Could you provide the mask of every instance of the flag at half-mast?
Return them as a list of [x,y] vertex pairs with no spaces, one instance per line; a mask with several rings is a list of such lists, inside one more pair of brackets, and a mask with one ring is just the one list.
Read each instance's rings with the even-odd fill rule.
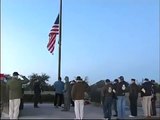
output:
[[57,34],[59,34],[59,13],[58,15],[55,22],[50,31],[49,36],[49,41],[47,45],[47,48],[49,52],[53,54],[54,48],[55,48],[56,38]]

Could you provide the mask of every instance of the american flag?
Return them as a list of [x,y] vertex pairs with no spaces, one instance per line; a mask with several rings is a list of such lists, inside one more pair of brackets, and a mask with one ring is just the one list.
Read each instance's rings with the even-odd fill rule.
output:
[[52,27],[51,31],[50,29],[49,37],[49,41],[47,45],[48,51],[53,54],[53,53],[55,46],[56,39],[56,35],[59,34],[59,15],[58,15],[56,20],[53,26]]

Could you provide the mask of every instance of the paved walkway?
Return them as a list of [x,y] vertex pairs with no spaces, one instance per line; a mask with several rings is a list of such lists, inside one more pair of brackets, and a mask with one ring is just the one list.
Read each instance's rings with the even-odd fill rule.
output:
[[[62,110],[62,108],[56,108],[52,105],[54,104],[48,104],[46,103],[38,105],[41,107],[39,108],[35,108],[34,109],[33,104],[29,103],[26,104],[24,104],[24,108],[20,113],[20,119],[73,119],[75,118],[74,109],[75,108],[71,107],[71,110],[67,112],[60,111]],[[93,105],[89,104],[91,105],[85,105],[84,112],[84,119],[103,119],[103,116],[102,107]],[[142,119],[143,117],[143,112],[141,107],[139,107],[138,110],[138,117],[132,119]],[[152,118],[160,119],[160,108],[157,108],[157,110],[158,116]],[[129,108],[126,107],[126,115],[128,116],[130,113]],[[5,116],[1,117],[4,119],[8,119],[8,117],[3,117]],[[112,117],[112,119],[115,119],[115,117]],[[126,119],[131,119],[127,117],[126,117]],[[114,112],[113,113],[114,115]]]

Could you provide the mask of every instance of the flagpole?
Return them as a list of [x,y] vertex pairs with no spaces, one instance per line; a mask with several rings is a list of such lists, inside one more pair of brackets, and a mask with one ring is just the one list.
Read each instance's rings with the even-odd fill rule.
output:
[[59,43],[59,49],[58,62],[58,81],[61,76],[61,45],[62,31],[62,0],[60,0],[60,7],[59,20],[59,40],[58,45]]

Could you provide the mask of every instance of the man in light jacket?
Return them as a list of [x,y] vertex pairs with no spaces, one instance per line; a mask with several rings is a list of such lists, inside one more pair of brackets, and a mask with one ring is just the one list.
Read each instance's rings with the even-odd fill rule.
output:
[[[17,73],[19,72],[15,72],[14,71],[13,76],[7,83],[7,85],[9,92],[9,118],[12,119],[18,119],[19,113],[20,100],[22,97],[22,84],[25,84],[29,82],[29,80],[24,76]],[[18,76],[22,77],[23,79],[24,80],[19,79]]]
[[152,84],[147,77],[146,79],[145,77],[144,82],[142,85],[141,90],[142,103],[142,107],[144,112],[144,116],[147,118],[150,118],[151,116],[151,99],[152,95],[151,97],[152,93]]
[[84,99],[85,95],[84,97],[85,93],[86,89],[85,91],[85,85],[83,81],[80,76],[77,76],[76,81],[76,82],[73,86],[71,93],[72,98],[74,101],[74,108],[76,119],[83,119],[84,109]]
[[64,96],[64,109],[61,110],[63,111],[69,111],[70,110],[71,96],[71,86],[69,81],[69,77],[67,76],[63,79],[65,79],[64,90],[63,92]]
[[61,77],[58,79],[59,80],[54,83],[55,94],[54,105],[56,108],[61,107],[64,97],[63,99],[64,84],[64,83],[61,78]]

